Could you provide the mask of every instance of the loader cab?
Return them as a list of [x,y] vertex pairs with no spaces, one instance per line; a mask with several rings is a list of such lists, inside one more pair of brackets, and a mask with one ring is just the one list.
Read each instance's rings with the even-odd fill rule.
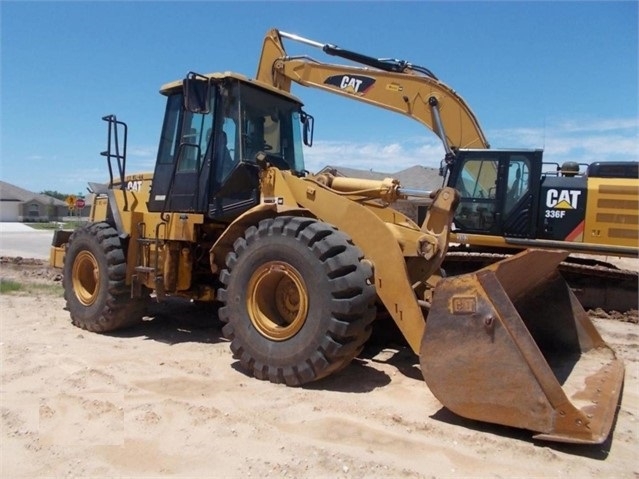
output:
[[166,85],[160,92],[167,96],[167,101],[148,209],[155,212],[188,212],[206,214],[211,220],[230,221],[260,202],[259,169],[256,159],[257,152],[264,152],[270,164],[284,170],[289,170],[298,175],[304,175],[303,136],[307,137],[311,117],[303,112],[301,103],[293,97],[262,86],[239,75],[231,74],[205,76],[191,73],[184,81]]
[[454,218],[455,233],[461,233],[530,238],[535,236],[537,223],[534,219],[538,216],[539,180],[541,172],[542,150],[509,151],[501,150],[459,150],[447,184],[457,189],[462,197]]

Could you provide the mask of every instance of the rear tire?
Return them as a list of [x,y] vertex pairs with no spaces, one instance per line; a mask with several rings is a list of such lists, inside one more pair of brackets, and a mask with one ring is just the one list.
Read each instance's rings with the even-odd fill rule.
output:
[[248,373],[256,378],[289,385],[301,385],[324,377],[346,366],[362,349],[371,332],[371,323],[375,317],[375,290],[370,281],[372,270],[368,262],[363,261],[363,255],[347,236],[329,225],[311,218],[289,217],[279,217],[261,221],[258,226],[248,227],[243,238],[236,240],[233,251],[226,258],[227,269],[222,271],[221,280],[225,286],[218,294],[223,306],[218,313],[224,324],[223,333],[230,341],[234,356]]
[[116,230],[106,223],[102,222],[87,225],[76,230],[70,237],[64,260],[64,273],[63,277],[64,297],[74,325],[92,332],[109,332],[141,322],[145,309],[145,299],[131,299],[130,287],[126,285],[126,256]]

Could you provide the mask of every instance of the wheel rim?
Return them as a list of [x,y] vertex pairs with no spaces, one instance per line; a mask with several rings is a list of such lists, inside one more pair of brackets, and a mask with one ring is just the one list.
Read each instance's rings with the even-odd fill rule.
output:
[[254,272],[248,284],[247,299],[247,308],[252,324],[263,336],[275,341],[283,341],[289,339],[299,332],[305,323],[308,311],[308,298],[304,281],[298,271],[290,265],[283,262],[275,261],[264,264]]
[[73,264],[72,275],[73,289],[78,300],[85,306],[91,306],[95,301],[99,292],[99,268],[98,263],[94,255],[87,251],[82,251],[77,255]]

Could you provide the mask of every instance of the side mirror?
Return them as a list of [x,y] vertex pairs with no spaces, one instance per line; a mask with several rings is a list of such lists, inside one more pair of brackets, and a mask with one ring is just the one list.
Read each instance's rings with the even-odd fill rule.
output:
[[184,108],[192,113],[205,114],[210,112],[210,106],[211,84],[210,80],[204,76],[190,71],[183,82],[184,100]]
[[301,121],[303,125],[303,141],[305,145],[311,147],[313,143],[314,121],[314,117],[303,112],[301,114]]

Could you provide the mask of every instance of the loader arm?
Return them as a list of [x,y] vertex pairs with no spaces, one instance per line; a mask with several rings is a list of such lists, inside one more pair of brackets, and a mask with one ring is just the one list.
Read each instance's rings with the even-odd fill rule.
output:
[[[455,149],[464,148],[482,149],[489,148],[489,144],[474,114],[464,100],[454,90],[437,79],[429,70],[398,60],[380,60],[336,47],[328,44],[323,44],[273,29],[265,37],[257,72],[256,79],[289,93],[293,82],[305,86],[327,91],[405,115],[425,125],[441,139],[447,154],[453,153]],[[324,63],[305,56],[288,56],[282,42],[282,38],[292,39],[321,49],[327,54],[341,57],[358,63],[363,66]]]
[[[289,214],[293,211],[304,210],[310,215],[335,226],[348,235],[361,250],[374,267],[375,290],[415,354],[419,354],[425,326],[424,309],[428,305],[418,293],[439,269],[448,248],[449,226],[459,198],[457,192],[451,188],[443,188],[433,195],[433,205],[429,210],[421,228],[399,212],[355,200],[358,194],[339,182],[330,186],[312,176],[300,178],[286,171],[272,167],[261,171],[261,188],[263,197],[279,199],[253,209],[241,216],[217,241],[211,251],[214,257],[223,258],[231,250],[231,246],[245,228],[245,224],[251,224],[264,217],[277,214]],[[388,191],[386,182],[377,182],[379,189],[367,191],[368,199],[388,198],[395,193]],[[409,272],[406,261],[408,257],[415,259],[413,270]]]

